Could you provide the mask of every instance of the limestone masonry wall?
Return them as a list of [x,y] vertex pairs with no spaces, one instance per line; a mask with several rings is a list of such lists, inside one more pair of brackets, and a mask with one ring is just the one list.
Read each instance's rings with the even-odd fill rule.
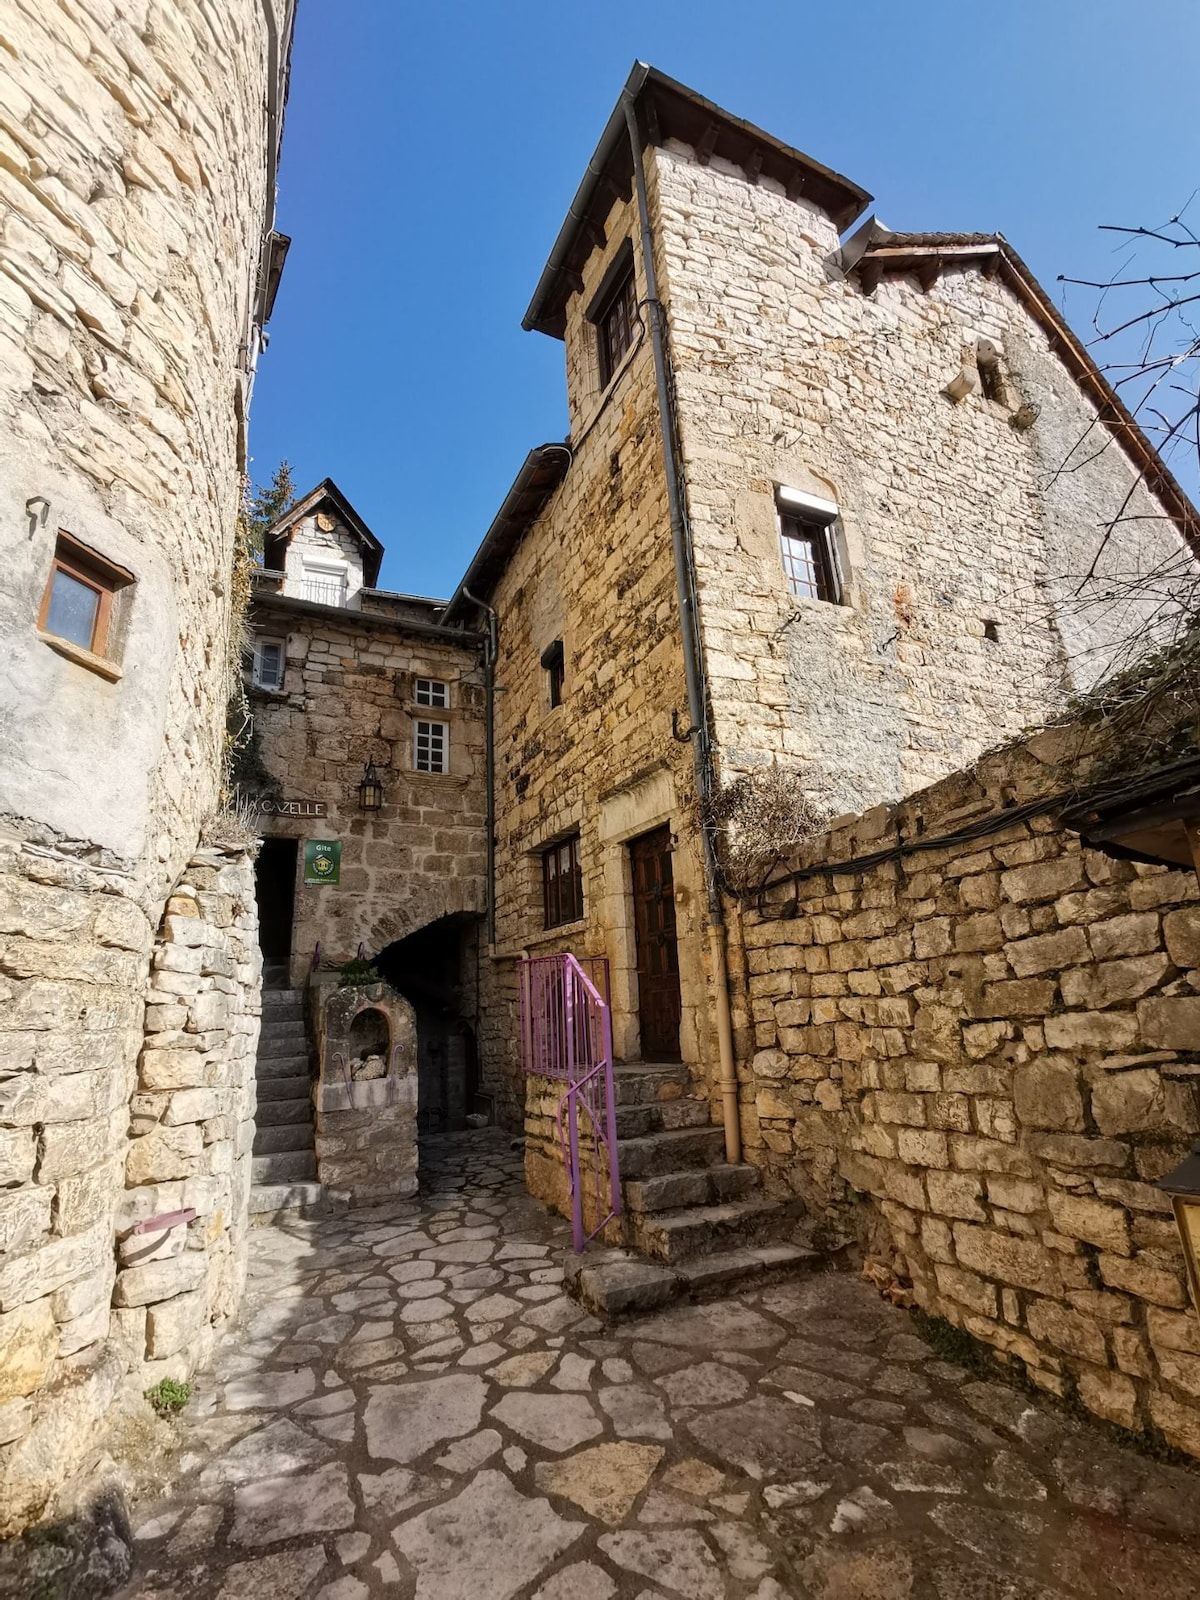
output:
[[[1174,1445],[1200,1455],[1200,1335],[1170,1204],[1152,1182],[1179,1162],[1200,1125],[1200,902],[1195,873],[1127,863],[1085,847],[1050,816],[1038,816],[964,845],[908,855],[856,875],[823,874],[774,888],[742,918],[749,1013],[739,1016],[745,1042],[742,1094],[747,1153],[774,1192],[796,1192],[838,1228],[848,1224],[911,1285],[918,1303],[1025,1363],[1035,1382],[1058,1393],[1074,1387],[1086,1407],[1127,1428],[1155,1427]],[[888,809],[882,806],[815,842],[795,864],[834,862],[922,835],[933,839],[1003,807],[1054,792],[1057,743],[1042,735]]]
[[[291,5],[250,0],[0,0],[0,549],[4,557],[0,739],[0,1532],[34,1515],[94,1446],[127,1363],[109,1306],[128,1151],[149,959],[168,894],[182,876],[217,800],[226,702],[230,595],[259,255],[274,196],[268,195],[268,90],[283,94]],[[47,642],[38,620],[61,533],[133,576],[118,596],[103,660]]]
[[[252,620],[257,632],[286,639],[286,672],[281,692],[250,691],[258,754],[285,797],[325,801],[328,814],[316,820],[264,815],[260,826],[271,836],[330,838],[343,842],[339,885],[297,886],[293,939],[293,982],[303,982],[317,941],[328,961],[345,961],[364,943],[368,956],[437,919],[458,913],[482,914],[486,898],[486,867],[483,690],[479,653],[469,643],[405,632],[401,624],[373,624],[355,611],[298,614],[273,607],[268,600],[256,606]],[[415,720],[441,721],[450,727],[450,772],[443,774],[417,772],[414,765]],[[359,808],[358,787],[368,760],[377,763],[386,797],[382,810],[367,814]],[[449,682],[449,708],[420,707],[414,699],[417,676]]]
[[[966,765],[997,740],[1043,721],[1063,682],[1091,681],[1114,643],[1137,635],[1135,615],[1074,598],[1111,520],[1134,483],[1133,468],[1115,444],[1060,471],[1096,419],[1039,326],[1003,282],[974,268],[946,272],[924,293],[913,277],[886,277],[872,295],[828,265],[839,239],[827,216],[717,157],[702,165],[685,145],[652,150],[663,298],[667,305],[716,744],[723,776],[776,757],[802,765],[834,813],[899,798]],[[781,564],[774,492],[781,485],[836,501],[845,588],[842,605],[791,596]],[[1139,518],[1117,529],[1099,565],[1128,579],[1183,549],[1152,496],[1138,490],[1129,504]],[[957,405],[944,393],[984,337],[1001,349],[1006,400],[990,399],[980,388]],[[1038,408],[1031,427],[1012,425],[1022,404]]]

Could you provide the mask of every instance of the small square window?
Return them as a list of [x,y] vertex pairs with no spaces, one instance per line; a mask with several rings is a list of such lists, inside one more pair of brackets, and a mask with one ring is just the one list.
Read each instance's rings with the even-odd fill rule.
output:
[[108,656],[114,597],[135,581],[132,573],[108,561],[66,534],[60,533],[57,537],[54,556],[38,618],[38,628],[42,633],[91,655],[102,658]]
[[555,640],[543,653],[539,661],[547,676],[547,690],[550,709],[562,704],[565,684],[565,656],[563,640]]
[[415,700],[419,705],[437,708],[449,708],[449,686],[447,682],[417,677],[415,685]]
[[542,855],[544,925],[547,929],[579,920],[583,917],[583,893],[578,834],[545,849]]
[[597,331],[597,343],[601,388],[607,386],[625,354],[633,344],[638,317],[633,266],[631,259],[628,267],[592,317]]
[[260,637],[255,639],[252,679],[254,686],[266,690],[278,692],[283,686],[286,661],[284,640]]
[[449,772],[449,728],[447,724],[417,720],[415,727],[414,758],[415,769],[420,772],[445,773]]
[[791,594],[797,598],[812,599],[838,604],[842,600],[832,540],[834,519],[787,502],[781,495],[777,507],[782,564]]

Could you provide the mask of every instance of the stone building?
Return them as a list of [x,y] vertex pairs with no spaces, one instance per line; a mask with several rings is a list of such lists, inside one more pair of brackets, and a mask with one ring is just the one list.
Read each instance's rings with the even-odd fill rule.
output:
[[[420,1127],[424,1133],[462,1128],[480,1093],[475,1031],[482,955],[478,935],[486,900],[484,639],[440,622],[445,603],[375,589],[383,547],[335,485],[326,480],[278,522],[266,541],[266,567],[256,575],[246,667],[252,732],[239,778],[242,795],[257,800],[263,841],[257,863],[261,943],[270,989],[308,992],[312,1041],[338,967],[358,957],[371,964],[416,1009]],[[289,1196],[278,1186],[330,1175],[302,1153],[311,1147],[311,1108],[302,1082],[291,1106],[264,1107],[256,1155],[256,1207],[267,1211]],[[334,847],[338,870],[323,882],[311,867],[317,844]],[[266,1121],[294,1114],[290,1135]]]
[[0,775],[0,1534],[36,1515],[58,1483],[86,1461],[129,1368],[136,1386],[189,1371],[238,1297],[248,1189],[258,971],[250,859],[207,831],[218,803],[231,645],[232,579],[250,386],[286,243],[271,230],[293,8],[289,0],[232,0],[216,8],[185,0],[61,0],[38,6],[4,0],[0,183],[5,219],[0,252],[0,529],[6,560],[0,639],[5,666]]

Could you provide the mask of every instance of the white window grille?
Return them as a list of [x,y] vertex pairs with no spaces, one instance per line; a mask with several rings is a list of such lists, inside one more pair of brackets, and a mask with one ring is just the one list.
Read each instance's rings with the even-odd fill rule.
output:
[[255,641],[252,679],[255,686],[267,690],[277,691],[283,687],[285,667],[285,649],[283,640],[259,637]]
[[416,678],[415,697],[417,704],[436,708],[449,708],[449,684],[443,681],[421,678]]
[[415,725],[415,767],[418,772],[445,773],[449,772],[449,726],[443,723],[418,720]]
[[300,588],[300,598],[320,604],[341,607],[346,606],[348,589],[348,570],[344,562],[324,561],[305,556],[303,560]]

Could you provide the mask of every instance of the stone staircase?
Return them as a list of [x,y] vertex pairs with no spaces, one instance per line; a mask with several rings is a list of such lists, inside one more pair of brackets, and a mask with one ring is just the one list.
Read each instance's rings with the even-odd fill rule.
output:
[[762,1194],[756,1168],[726,1163],[724,1129],[711,1123],[709,1100],[692,1095],[688,1069],[681,1064],[631,1064],[614,1067],[618,1153],[624,1209],[619,1226],[626,1248],[589,1247],[581,1256],[567,1256],[568,1289],[593,1313],[606,1319],[655,1308],[677,1298],[701,1298],[815,1264],[820,1257],[796,1238],[804,1210],[798,1201],[774,1201]]
[[283,1210],[308,1207],[319,1203],[322,1191],[316,1176],[310,1054],[304,1020],[302,990],[267,986],[262,995],[262,1022],[256,1066],[257,1110],[252,1159],[251,1215],[266,1218]]

